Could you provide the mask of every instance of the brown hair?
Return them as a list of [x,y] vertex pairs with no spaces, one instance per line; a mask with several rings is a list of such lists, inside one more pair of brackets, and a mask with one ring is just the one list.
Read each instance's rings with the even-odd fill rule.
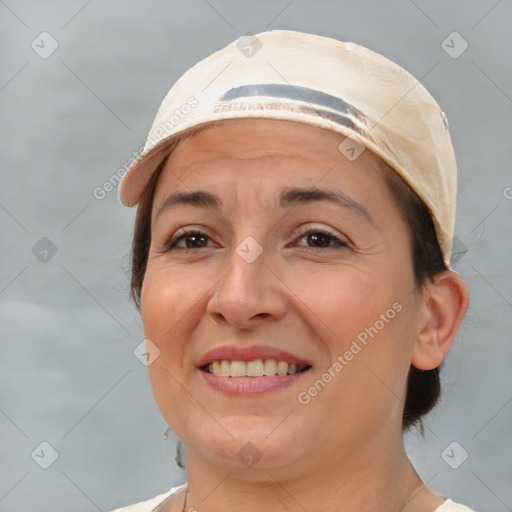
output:
[[[437,273],[447,270],[436,234],[431,214],[426,205],[398,174],[389,168],[384,174],[384,178],[410,231],[414,278],[416,286],[421,287],[428,281],[432,281]],[[151,240],[151,217],[154,193],[158,179],[165,163],[165,159],[152,176],[142,196],[138,206],[135,220],[131,259],[131,274],[130,295],[140,313],[141,290],[146,268]],[[439,400],[441,391],[439,372],[440,367],[430,370],[420,370],[411,365],[408,377],[407,391],[402,420],[402,427],[404,431],[417,424],[423,433],[422,417],[432,410]],[[186,136],[191,136],[212,127],[211,125],[206,125],[190,131]],[[174,143],[175,147],[184,137]]]
[[[411,247],[414,277],[416,286],[421,287],[428,281],[433,282],[435,275],[448,269],[444,261],[442,251],[436,233],[432,216],[428,208],[425,204],[407,183],[396,173],[392,171],[384,174],[385,180],[410,231]],[[421,370],[411,365],[409,371],[406,397],[402,420],[402,427],[404,431],[417,423],[423,433],[422,417],[431,411],[439,401],[441,390],[441,385],[439,373],[440,367],[429,370]]]

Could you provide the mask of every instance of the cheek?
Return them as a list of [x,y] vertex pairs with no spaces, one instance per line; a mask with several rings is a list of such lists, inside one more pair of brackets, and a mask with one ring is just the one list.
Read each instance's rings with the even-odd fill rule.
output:
[[141,292],[141,314],[145,338],[150,340],[160,349],[160,354],[157,360],[148,367],[151,383],[167,379],[161,368],[165,368],[174,375],[178,376],[182,364],[184,347],[182,340],[186,338],[187,315],[193,314],[193,299],[183,292],[187,287],[173,279],[169,278],[168,272],[162,271],[156,271],[148,266]]
[[150,340],[160,349],[160,354],[148,367],[149,379],[155,401],[163,417],[175,432],[180,431],[180,425],[176,423],[176,408],[182,408],[184,404],[184,398],[182,388],[183,377],[182,373],[183,365],[184,343],[180,341],[187,338],[185,316],[191,311],[190,300],[182,291],[186,288],[175,279],[171,279],[168,272],[155,269],[149,263],[141,292],[141,314],[145,338]]
[[379,315],[391,307],[396,297],[396,291],[375,272],[371,272],[347,266],[342,266],[329,271],[308,272],[298,273],[302,276],[294,290],[297,294],[324,325],[326,333],[338,340],[344,341],[355,337],[366,328],[372,325],[379,319]]
[[166,281],[164,276],[159,278],[159,274],[152,271],[148,268],[146,273],[141,292],[141,315],[146,336],[153,332],[158,337],[164,327],[169,328],[169,320],[176,317],[179,300],[180,287],[173,287]]
[[[415,305],[408,291],[408,279],[389,269],[375,268],[372,272],[344,266],[332,272],[302,273],[295,289],[300,291],[300,298],[309,308],[310,327],[320,339],[328,354],[324,371],[341,356],[345,378],[357,384],[357,389],[368,396],[378,396],[383,392],[389,392],[379,379],[383,380],[390,388],[400,393],[409,367],[415,332]],[[368,393],[373,384],[377,388],[376,392]]]
[[200,299],[202,291],[197,288],[198,283],[161,265],[148,263],[148,265],[141,292],[141,314],[145,333],[148,337],[155,336],[155,341],[166,342],[173,337],[173,331],[180,328],[180,324],[186,316],[193,313],[194,307]]
[[151,378],[162,378],[162,372],[157,372],[158,367],[166,369],[180,381],[186,379],[192,363],[190,345],[195,330],[205,314],[206,300],[213,281],[210,276],[190,271],[184,271],[161,262],[149,260],[141,292],[141,314],[145,337],[157,345],[160,350],[160,355],[157,364],[148,367]]

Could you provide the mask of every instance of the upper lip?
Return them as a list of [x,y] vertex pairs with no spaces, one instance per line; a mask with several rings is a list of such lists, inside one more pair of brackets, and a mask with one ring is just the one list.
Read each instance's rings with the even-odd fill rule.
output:
[[241,347],[229,345],[224,345],[211,350],[202,356],[196,366],[201,367],[211,362],[224,360],[233,361],[244,361],[246,362],[259,359],[274,359],[278,361],[284,361],[290,364],[295,363],[303,365],[312,365],[310,361],[283,350],[267,345],[255,345],[248,347]]

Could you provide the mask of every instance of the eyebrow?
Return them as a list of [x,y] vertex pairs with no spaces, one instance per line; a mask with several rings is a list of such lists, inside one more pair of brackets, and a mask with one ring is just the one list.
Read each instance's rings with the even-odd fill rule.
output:
[[[292,205],[296,205],[310,203],[320,201],[326,201],[351,210],[363,218],[372,225],[377,226],[365,207],[351,197],[340,191],[329,190],[317,187],[312,188],[287,188],[281,191],[278,198],[278,204],[282,208]],[[165,211],[177,205],[189,205],[201,208],[218,211],[222,207],[223,203],[219,197],[212,193],[205,191],[200,190],[191,192],[178,192],[170,194],[163,203],[155,217],[157,218]]]
[[338,190],[329,190],[316,187],[311,188],[288,188],[283,190],[279,195],[279,205],[283,207],[319,201],[325,201],[330,202],[342,207],[350,209],[374,226],[376,226],[367,209],[361,204],[346,194]]

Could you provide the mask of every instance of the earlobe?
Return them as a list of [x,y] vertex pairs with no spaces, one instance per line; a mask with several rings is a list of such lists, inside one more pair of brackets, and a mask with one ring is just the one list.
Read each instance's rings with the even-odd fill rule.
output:
[[452,270],[447,270],[437,275],[434,282],[426,284],[424,292],[424,304],[425,314],[422,318],[412,356],[411,364],[419,370],[429,370],[439,367],[450,348],[467,310],[469,299],[467,287],[459,274]]

